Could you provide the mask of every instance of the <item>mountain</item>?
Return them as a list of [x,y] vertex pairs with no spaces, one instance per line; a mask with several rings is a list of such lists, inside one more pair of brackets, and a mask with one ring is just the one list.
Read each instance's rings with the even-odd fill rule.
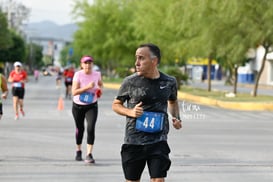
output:
[[76,24],[72,24],[58,25],[55,23],[51,21],[41,21],[43,22],[31,23],[26,25],[24,29],[24,31],[28,36],[29,37],[51,38],[60,39],[67,41],[72,41],[73,39],[73,34],[77,31],[78,27]]

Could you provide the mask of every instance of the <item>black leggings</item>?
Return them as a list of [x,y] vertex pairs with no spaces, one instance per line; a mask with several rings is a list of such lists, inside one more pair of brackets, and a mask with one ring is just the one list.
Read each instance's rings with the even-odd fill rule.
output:
[[98,106],[97,102],[96,102],[89,105],[80,105],[73,103],[72,110],[72,112],[74,119],[76,127],[76,144],[78,145],[82,144],[83,137],[84,135],[85,125],[84,122],[86,117],[87,125],[87,144],[93,145],[94,144],[95,136],[95,127],[97,119],[98,111]]

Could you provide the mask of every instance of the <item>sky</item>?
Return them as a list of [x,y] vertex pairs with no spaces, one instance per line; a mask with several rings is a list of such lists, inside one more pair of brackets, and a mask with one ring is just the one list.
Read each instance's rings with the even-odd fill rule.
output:
[[[74,23],[72,16],[70,14],[73,8],[74,2],[73,0],[12,0],[12,1],[20,3],[27,7],[31,9],[31,11],[29,19],[29,23],[40,22],[40,21],[49,20],[54,22],[57,24],[61,25],[70,23]],[[90,4],[93,0],[89,0]],[[8,1],[6,0],[0,0],[1,1]]]

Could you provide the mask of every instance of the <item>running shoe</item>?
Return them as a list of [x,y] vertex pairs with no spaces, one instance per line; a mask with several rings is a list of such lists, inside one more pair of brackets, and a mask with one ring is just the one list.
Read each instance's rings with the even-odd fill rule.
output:
[[82,161],[82,151],[77,151],[76,154],[75,160],[78,161]]
[[16,120],[20,119],[19,118],[19,115],[17,113],[14,118]]
[[25,113],[23,109],[20,109],[20,111],[23,117],[24,115],[25,117]]
[[87,155],[85,161],[87,163],[95,163],[95,161],[91,153]]

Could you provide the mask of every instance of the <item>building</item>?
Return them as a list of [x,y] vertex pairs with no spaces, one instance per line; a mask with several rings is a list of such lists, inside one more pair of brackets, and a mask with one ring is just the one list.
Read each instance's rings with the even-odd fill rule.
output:
[[[192,58],[187,61],[186,70],[187,74],[188,74],[190,79],[200,81],[205,80],[207,79],[208,61],[209,61],[208,58],[204,59],[205,58]],[[222,73],[221,68],[217,62],[215,61],[217,60],[212,60],[211,67],[211,80],[221,80],[222,78]]]
[[[263,46],[259,46],[251,57],[251,61],[244,66],[239,67],[238,70],[238,83],[246,83],[251,84],[255,83],[256,76],[259,71],[260,71],[263,59],[265,52],[265,50]],[[273,84],[273,52],[271,52],[266,55],[266,57],[265,66],[263,71],[259,80],[259,84],[261,85],[265,85],[272,86]]]
[[51,37],[29,37],[29,41],[32,43],[34,43],[42,46],[43,48],[43,55],[46,56],[50,57],[52,61],[51,64],[54,66],[61,66],[60,63],[60,55],[61,51],[65,46],[69,44],[69,41],[62,39],[55,38]]

